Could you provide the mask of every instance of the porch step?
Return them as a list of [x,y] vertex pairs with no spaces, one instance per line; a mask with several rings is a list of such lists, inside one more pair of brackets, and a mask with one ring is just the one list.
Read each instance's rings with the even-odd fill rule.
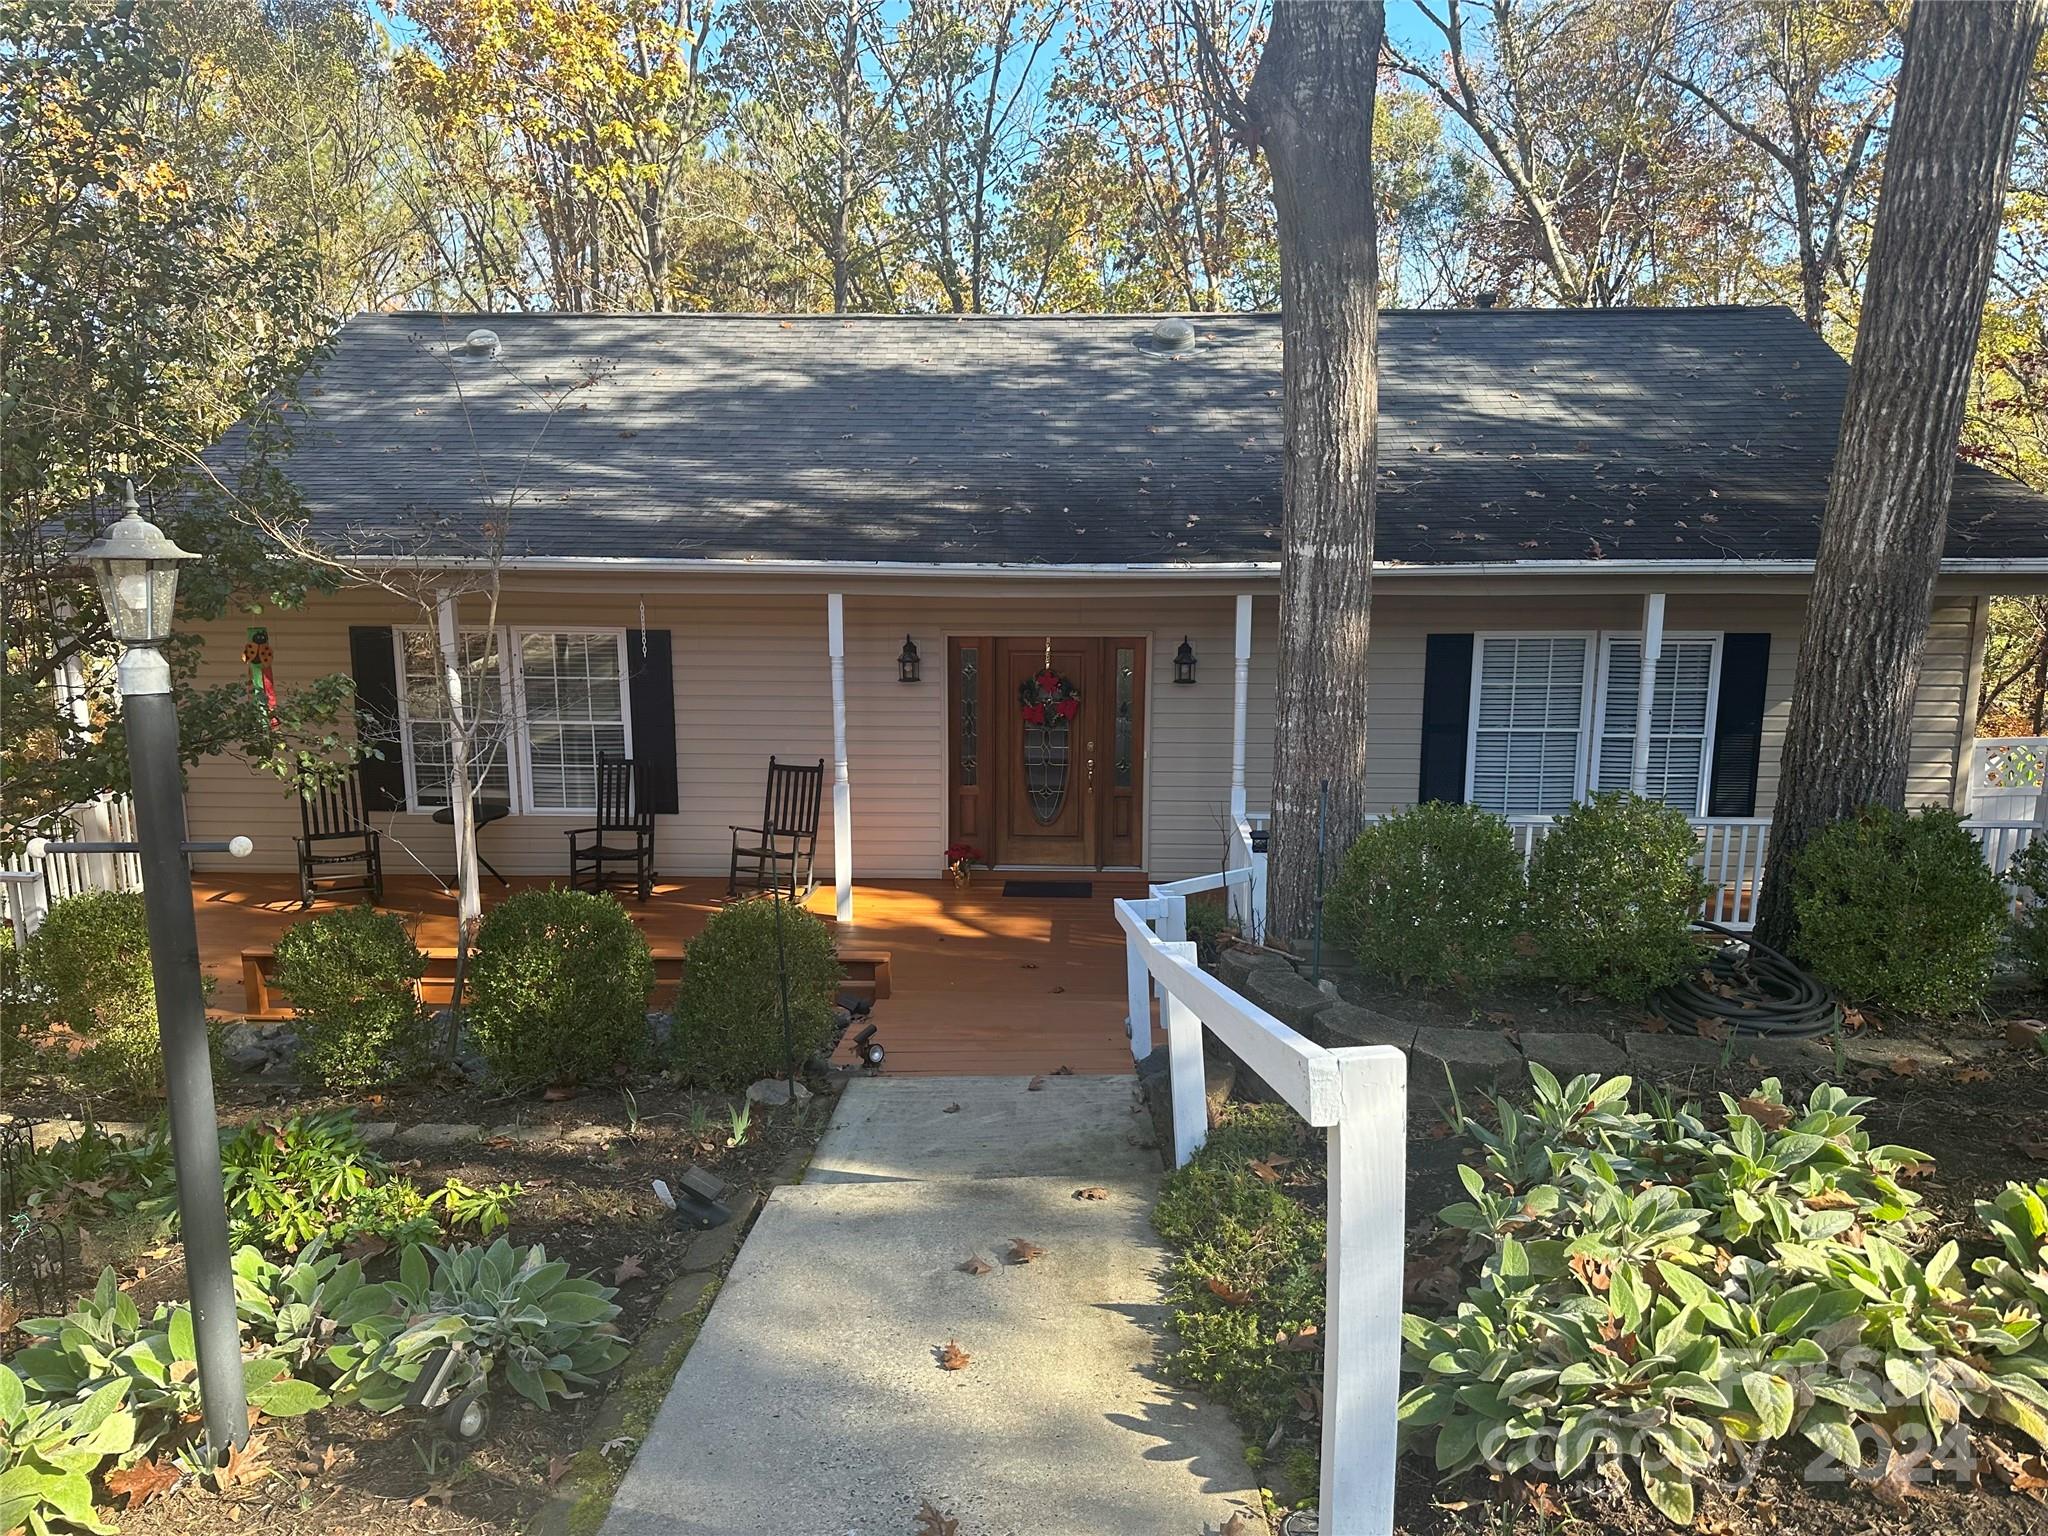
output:
[[887,999],[892,992],[891,953],[885,949],[862,947],[845,947],[838,950],[838,959],[844,974],[839,990],[862,996],[873,1002]]
[[[243,1017],[259,1019],[290,1019],[293,1009],[271,987],[276,960],[273,946],[243,948],[241,952],[244,998]],[[856,947],[840,951],[840,961],[847,974],[840,988],[878,1002],[890,996],[891,958],[888,950]],[[430,1007],[446,1007],[452,1002],[455,960],[453,946],[424,948],[428,964],[420,984],[421,1000]],[[666,1008],[673,1003],[682,972],[684,947],[676,945],[656,945],[651,948],[656,982],[649,1006]]]

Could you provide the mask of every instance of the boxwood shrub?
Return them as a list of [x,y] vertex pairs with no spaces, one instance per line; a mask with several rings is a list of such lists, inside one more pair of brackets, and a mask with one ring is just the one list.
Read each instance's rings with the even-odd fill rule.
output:
[[74,1085],[87,1091],[131,1097],[154,1093],[162,1084],[161,1055],[143,895],[138,892],[82,892],[55,903],[20,954],[20,977],[30,1023],[46,1028],[67,1027],[80,1042],[67,1071]]
[[1623,792],[1600,794],[1569,809],[1538,843],[1531,862],[1528,911],[1538,966],[1564,983],[1594,990],[1618,1002],[1635,1003],[1684,974],[1698,953],[1690,931],[1706,891],[1696,867],[1697,837],[1685,814],[1659,801]]
[[388,1082],[418,1069],[426,1055],[425,1022],[416,987],[427,963],[402,917],[357,904],[319,914],[294,924],[276,942],[275,982],[296,1010],[300,1067],[329,1088],[356,1088]]
[[2013,858],[2007,872],[2007,881],[2021,904],[2012,922],[2013,954],[2037,983],[2048,983],[2048,909],[2048,843],[2048,839],[2035,838]]
[[1401,810],[1368,827],[1350,847],[1325,903],[1335,938],[1354,953],[1363,971],[1401,983],[1468,990],[1494,981],[1509,964],[1526,893],[1524,867],[1504,818],[1471,805],[1431,802]]
[[648,1037],[646,1007],[654,976],[649,945],[616,899],[608,895],[553,888],[519,892],[489,912],[480,924],[469,989],[468,1027],[496,1082],[512,1092],[605,1074],[642,1054]]
[[2008,894],[1955,812],[1932,804],[1912,813],[1874,805],[1821,831],[1797,854],[1793,868],[1797,956],[1845,999],[1922,1015],[1947,1015],[1974,1007],[1988,987],[2007,920]]
[[[777,953],[777,902],[771,897],[755,897],[731,903],[715,913],[686,951],[673,1035],[674,1066],[687,1079],[704,1086],[730,1089],[786,1070]],[[841,974],[829,925],[792,903],[782,903],[782,952],[786,956],[790,1015],[798,1066],[831,1041],[833,1002]]]

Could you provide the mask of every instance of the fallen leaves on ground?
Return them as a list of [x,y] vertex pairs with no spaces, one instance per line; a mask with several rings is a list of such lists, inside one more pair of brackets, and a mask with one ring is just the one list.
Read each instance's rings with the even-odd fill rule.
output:
[[2048,1139],[2040,1138],[2018,1138],[2011,1143],[2015,1148],[2030,1158],[2037,1161],[2048,1161]]
[[1958,1084],[1981,1084],[1991,1081],[1992,1075],[1988,1069],[1980,1066],[1971,1066],[1960,1069],[1955,1075]]
[[1234,1512],[1221,1529],[1220,1536],[1252,1536],[1253,1529],[1242,1511]]
[[125,1509],[132,1512],[146,1504],[152,1497],[167,1493],[179,1483],[180,1475],[174,1467],[153,1459],[145,1459],[107,1475],[105,1480],[108,1493],[126,1499]]
[[365,1232],[359,1235],[342,1248],[343,1259],[366,1263],[388,1251],[391,1245],[388,1240],[377,1234]]
[[2038,1049],[2044,1036],[2048,1034],[2048,1023],[2038,1019],[2009,1020],[2004,1028],[2008,1045],[2016,1049],[2025,1050]]
[[940,1368],[947,1371],[958,1371],[964,1369],[973,1357],[958,1346],[957,1342],[950,1340],[936,1350],[937,1362]]
[[635,1254],[630,1254],[622,1257],[615,1268],[612,1282],[615,1286],[624,1284],[632,1280],[644,1278],[647,1273],[642,1256]]
[[264,1435],[251,1435],[243,1447],[231,1447],[222,1463],[214,1473],[216,1485],[222,1490],[257,1481],[269,1475],[269,1468],[263,1463],[267,1447]]
[[1717,1043],[1724,1043],[1728,1037],[1728,1027],[1721,1021],[1710,1017],[1702,1016],[1694,1021],[1693,1030],[1700,1038]]
[[1207,1288],[1214,1294],[1229,1304],[1238,1306],[1249,1305],[1253,1299],[1249,1294],[1233,1287],[1227,1282],[1216,1276],[1211,1276],[1206,1279]]
[[1254,1159],[1249,1162],[1249,1167],[1254,1176],[1267,1184],[1277,1184],[1281,1177],[1281,1170],[1294,1160],[1281,1156],[1270,1156],[1264,1159]]
[[1037,1092],[1043,1090],[1046,1085],[1046,1078],[1042,1075],[1032,1077],[1027,1084],[1027,1091]]
[[1045,1250],[1031,1241],[1020,1238],[1013,1238],[1006,1256],[1010,1263],[1019,1265],[1028,1264],[1045,1255]]
[[1568,1261],[1568,1266],[1590,1293],[1605,1294],[1611,1289],[1613,1268],[1609,1262],[1584,1254],[1573,1254]]
[[951,1103],[944,1107],[941,1113],[952,1114],[961,1112],[962,1107],[958,1102]]
[[2013,1492],[2029,1495],[2040,1501],[2048,1492],[2048,1459],[2037,1453],[2015,1455],[1987,1437],[1972,1437],[1973,1448],[1981,1452],[1992,1474]]
[[1901,1056],[1892,1059],[1888,1064],[1889,1068],[1893,1075],[1901,1077],[1919,1076],[1921,1068],[1918,1061],[1911,1057]]
[[575,1099],[580,1093],[579,1089],[570,1085],[556,1084],[546,1088],[542,1095],[543,1102],[564,1102]]
[[1792,1122],[1792,1112],[1787,1106],[1757,1097],[1745,1097],[1738,1100],[1737,1106],[1740,1111],[1758,1122],[1761,1127],[1768,1131],[1782,1130]]
[[958,1536],[959,1523],[957,1518],[946,1515],[935,1507],[930,1501],[921,1501],[914,1536]]
[[1276,1334],[1275,1343],[1280,1349],[1297,1352],[1309,1352],[1321,1347],[1320,1331],[1314,1323],[1304,1324],[1298,1333],[1290,1334],[1283,1329]]
[[995,1266],[978,1254],[973,1254],[956,1267],[959,1271],[976,1276],[987,1275]]
[[454,1501],[453,1488],[447,1482],[434,1482],[423,1493],[411,1501],[410,1508],[421,1508],[436,1504],[450,1507]]
[[1058,1077],[1070,1077],[1074,1075],[1074,1070],[1068,1065],[1063,1064],[1057,1067],[1051,1075]]
[[1090,1186],[1075,1190],[1072,1198],[1082,1201],[1106,1201],[1109,1197],[1109,1193],[1105,1188],[1098,1186]]
[[573,1463],[571,1458],[563,1456],[554,1456],[549,1459],[546,1475],[546,1484],[551,1488],[558,1484],[570,1469]]

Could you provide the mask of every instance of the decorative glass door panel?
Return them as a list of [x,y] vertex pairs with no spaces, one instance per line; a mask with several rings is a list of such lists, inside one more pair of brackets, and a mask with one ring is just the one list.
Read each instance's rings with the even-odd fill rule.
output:
[[1142,640],[1041,636],[956,638],[949,643],[948,743],[952,841],[979,847],[993,864],[1079,868],[1134,867],[1140,858],[1139,808],[1142,780],[1146,648]]

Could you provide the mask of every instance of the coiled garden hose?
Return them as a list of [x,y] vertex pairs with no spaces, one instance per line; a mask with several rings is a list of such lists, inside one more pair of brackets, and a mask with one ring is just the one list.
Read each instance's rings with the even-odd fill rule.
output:
[[1713,923],[1698,922],[1693,926],[1722,940],[1701,968],[1651,996],[1649,1008],[1676,1033],[1698,1034],[1703,1021],[1719,1026],[1729,1034],[1748,1037],[1807,1038],[1835,1031],[1842,1023],[1841,1007],[1828,990],[1787,957],[1750,937]]

